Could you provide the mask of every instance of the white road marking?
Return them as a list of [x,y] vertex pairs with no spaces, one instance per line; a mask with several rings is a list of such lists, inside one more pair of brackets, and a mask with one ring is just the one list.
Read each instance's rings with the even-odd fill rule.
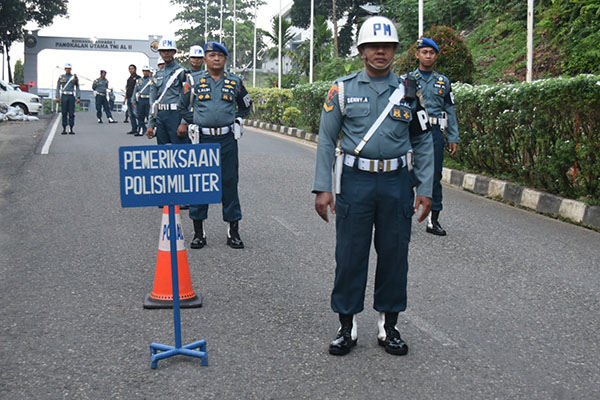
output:
[[434,327],[427,322],[421,318],[409,312],[405,312],[405,317],[407,317],[410,322],[420,330],[435,340],[439,342],[444,346],[451,347],[458,347],[458,344],[449,337],[448,335]]
[[285,228],[290,231],[290,232],[296,236],[300,236],[302,234],[301,233],[289,225],[286,221],[281,218],[274,216],[270,216]]
[[51,130],[51,131],[46,140],[43,147],[42,146],[41,154],[47,154],[49,153],[49,149],[54,137],[59,123],[60,117],[57,117]]
[[255,127],[247,127],[247,129],[255,131],[259,133],[268,135],[285,140],[291,141],[314,149],[317,147],[317,143],[302,139],[297,137],[284,134],[277,132],[270,131]]

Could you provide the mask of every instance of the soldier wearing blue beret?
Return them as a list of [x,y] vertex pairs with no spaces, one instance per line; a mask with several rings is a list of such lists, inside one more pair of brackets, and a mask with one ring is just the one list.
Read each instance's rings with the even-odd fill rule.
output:
[[418,81],[418,88],[423,96],[432,127],[432,132],[434,147],[435,160],[431,215],[428,220],[426,231],[435,235],[444,236],[446,232],[439,223],[439,215],[442,209],[442,187],[441,183],[444,152],[444,132],[447,136],[448,145],[451,156],[454,156],[458,148],[459,137],[457,117],[454,105],[454,98],[450,81],[447,77],[432,69],[439,54],[439,49],[436,43],[431,39],[423,37],[417,41],[416,57],[419,61],[419,68],[410,74]]
[[[249,114],[252,102],[240,76],[224,71],[228,53],[226,47],[217,42],[207,42],[204,48],[204,60],[208,69],[204,71],[196,71],[188,75],[187,82],[181,95],[178,107],[179,112],[187,124],[183,123],[179,126],[178,133],[182,135],[188,135],[188,124],[199,127],[199,143],[219,143],[221,151],[222,191],[222,212],[223,220],[228,223],[227,245],[235,249],[245,248],[239,233],[239,222],[242,216],[238,192],[238,141],[241,137],[243,119]],[[190,205],[190,216],[194,225],[194,237],[191,243],[191,248],[203,248],[207,243],[203,223],[207,217],[208,205]]]
[[109,89],[109,83],[106,77],[106,71],[101,69],[100,73],[100,77],[93,81],[92,88],[95,94],[95,100],[98,123],[102,123],[102,110],[103,108],[109,123],[117,123],[112,117],[112,115],[107,97]]
[[[408,252],[413,214],[423,207],[417,221],[423,222],[430,210],[433,173],[433,148],[427,112],[416,95],[416,83],[393,73],[391,68],[398,42],[395,25],[387,18],[376,16],[365,21],[359,31],[358,49],[365,66],[362,71],[336,80],[323,106],[321,117],[313,191],[316,195],[314,208],[325,221],[329,221],[328,208],[336,215],[336,262],[335,279],[331,297],[331,308],[339,315],[340,327],[334,340],[329,346],[329,353],[335,355],[347,355],[357,343],[357,331],[355,315],[363,310],[368,271],[369,255],[374,230],[374,238],[377,255],[373,308],[379,312],[377,342],[391,355],[405,355],[409,351],[396,325],[399,313],[406,309],[407,293]],[[335,202],[332,192],[332,182],[336,193]],[[332,164],[335,171],[332,179]],[[416,199],[413,191],[416,185]]]

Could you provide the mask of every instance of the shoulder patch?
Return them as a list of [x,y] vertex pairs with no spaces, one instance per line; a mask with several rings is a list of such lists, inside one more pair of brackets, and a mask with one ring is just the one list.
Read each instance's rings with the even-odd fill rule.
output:
[[339,92],[339,88],[337,84],[334,84],[330,89],[328,93],[327,102],[330,104],[334,96],[336,96]]
[[333,104],[324,103],[323,106],[323,110],[324,108],[325,112],[331,112],[329,111],[333,110],[334,106]]

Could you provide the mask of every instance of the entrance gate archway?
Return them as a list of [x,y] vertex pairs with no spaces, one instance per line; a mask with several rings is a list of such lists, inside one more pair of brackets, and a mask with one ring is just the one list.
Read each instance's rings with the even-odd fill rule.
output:
[[25,36],[25,41],[24,81],[33,83],[29,90],[33,93],[37,94],[38,86],[38,70],[37,59],[40,52],[47,49],[58,50],[110,51],[111,52],[137,52],[142,53],[149,57],[149,65],[156,65],[159,56],[157,48],[161,36],[149,35],[147,40],[114,39],[96,38],[59,37],[39,36],[38,29]]

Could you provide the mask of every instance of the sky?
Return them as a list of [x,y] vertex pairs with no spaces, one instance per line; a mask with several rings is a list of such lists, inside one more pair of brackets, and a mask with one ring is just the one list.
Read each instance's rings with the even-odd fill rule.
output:
[[[171,4],[169,0],[103,0],[97,3],[86,0],[70,0],[68,4],[68,17],[55,18],[53,25],[39,30],[39,36],[80,37],[95,37],[99,39],[147,39],[149,35],[174,36],[176,31],[184,27],[181,22],[172,22],[179,8]],[[66,50],[45,50],[38,54],[38,88],[54,88],[59,75],[63,73],[63,67],[66,62],[73,64],[73,72],[79,76],[81,88],[91,90],[92,81],[99,76],[99,69],[105,69],[111,87],[117,91],[124,90],[128,75],[128,64],[137,64],[139,75],[142,66],[148,63],[148,58],[140,53],[119,53]],[[279,12],[280,0],[265,0],[266,4],[258,9],[258,27],[269,31],[271,18]],[[14,72],[14,63],[19,59],[24,61],[23,42],[13,44],[10,54],[12,67]],[[4,80],[8,80],[7,68],[3,61],[4,70],[1,75]],[[281,0],[282,8],[291,4],[293,0]],[[36,24],[29,24],[26,29],[36,29]]]

